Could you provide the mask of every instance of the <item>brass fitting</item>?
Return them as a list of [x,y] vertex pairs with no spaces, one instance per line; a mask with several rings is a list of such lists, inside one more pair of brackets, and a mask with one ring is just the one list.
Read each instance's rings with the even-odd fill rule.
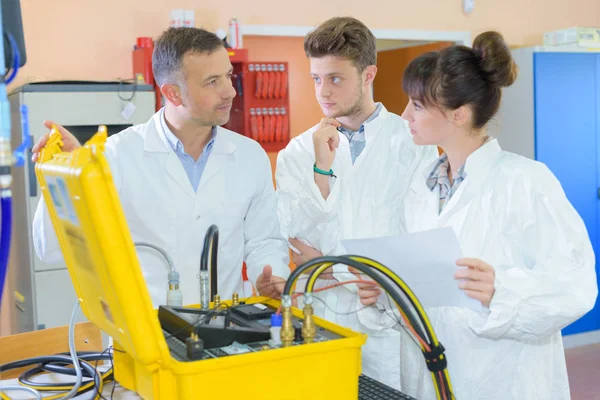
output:
[[288,347],[292,345],[295,335],[294,327],[293,326],[292,321],[291,300],[291,296],[285,294],[282,298],[282,326],[280,330],[280,336],[283,347]]
[[316,326],[313,318],[314,314],[314,310],[312,306],[312,294],[308,293],[305,296],[305,305],[303,309],[304,318],[304,322],[302,328],[302,334],[305,344],[313,342],[316,335]]
[[213,300],[214,309],[217,310],[220,308],[221,304],[220,300],[220,296],[219,294],[215,294]]
[[238,306],[239,304],[239,294],[234,292],[232,296],[232,306]]

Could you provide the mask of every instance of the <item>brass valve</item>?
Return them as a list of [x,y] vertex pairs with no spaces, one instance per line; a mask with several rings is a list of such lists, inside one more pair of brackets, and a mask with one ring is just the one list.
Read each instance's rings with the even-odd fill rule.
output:
[[291,300],[291,296],[285,294],[282,298],[282,324],[280,332],[280,336],[283,347],[288,347],[292,345],[295,335],[294,327],[293,326],[292,321]]
[[312,301],[310,304],[306,303],[303,310],[304,316],[304,322],[302,328],[302,332],[304,343],[312,343],[316,335],[316,326],[313,319],[314,313],[313,306],[312,308]]

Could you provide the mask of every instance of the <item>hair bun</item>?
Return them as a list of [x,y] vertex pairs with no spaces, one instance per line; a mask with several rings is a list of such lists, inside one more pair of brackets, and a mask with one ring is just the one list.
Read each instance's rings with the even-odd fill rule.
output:
[[513,60],[510,50],[504,39],[500,33],[492,31],[488,31],[481,34],[476,37],[473,44],[472,50],[479,61],[480,67],[486,77],[487,81],[498,87],[507,87],[513,84],[517,75],[517,67]]

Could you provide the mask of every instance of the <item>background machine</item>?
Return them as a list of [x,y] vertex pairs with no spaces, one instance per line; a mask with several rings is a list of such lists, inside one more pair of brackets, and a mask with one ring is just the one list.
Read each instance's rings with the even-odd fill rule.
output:
[[[96,132],[98,124],[105,123],[109,134],[114,134],[132,125],[145,122],[154,114],[155,100],[152,86],[143,84],[128,84],[117,82],[45,82],[24,85],[9,95],[12,124],[12,147],[17,148],[25,136],[28,144],[22,168],[13,169],[13,225],[8,272],[2,305],[3,322],[1,334],[12,334],[68,324],[72,306],[77,298],[65,265],[50,265],[39,260],[33,248],[31,228],[34,214],[41,194],[31,159],[31,148],[48,130],[41,124],[42,120],[53,120],[69,129],[83,144]],[[27,106],[30,121],[36,121],[29,128],[29,132],[23,132],[20,110],[23,105]]]

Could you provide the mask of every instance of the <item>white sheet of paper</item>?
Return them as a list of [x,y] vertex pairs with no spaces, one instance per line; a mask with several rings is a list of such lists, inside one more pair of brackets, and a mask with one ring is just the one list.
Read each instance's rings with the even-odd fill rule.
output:
[[[458,282],[453,276],[457,268],[465,268],[456,266],[456,261],[462,257],[462,252],[457,238],[452,228],[449,227],[392,237],[346,240],[341,242],[346,254],[363,256],[374,260],[388,267],[406,283],[414,293],[424,307],[453,306],[468,308],[478,312],[484,308],[480,302],[467,296],[458,286]],[[383,298],[383,305],[389,300]]]

